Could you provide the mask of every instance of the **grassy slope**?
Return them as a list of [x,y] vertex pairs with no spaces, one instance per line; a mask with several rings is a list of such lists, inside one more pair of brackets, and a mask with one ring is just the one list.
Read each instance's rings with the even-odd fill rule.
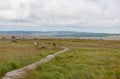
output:
[[[36,70],[34,70],[30,72],[26,75],[24,79],[120,79],[120,41],[108,41],[98,40],[100,41],[92,40],[50,40],[56,42],[57,44],[65,46],[70,48],[71,49],[70,51],[57,56],[55,59],[50,62],[43,64],[37,67]],[[47,39],[46,41],[48,41]]]
[[6,41],[0,41],[0,78],[7,72],[21,67],[25,66],[34,62],[48,55],[49,54],[54,53],[59,50],[60,50],[60,49],[52,47],[52,44],[50,44],[47,42],[40,41],[39,40],[40,44],[39,48],[35,47],[35,44],[34,46],[33,41],[20,41],[16,42]]

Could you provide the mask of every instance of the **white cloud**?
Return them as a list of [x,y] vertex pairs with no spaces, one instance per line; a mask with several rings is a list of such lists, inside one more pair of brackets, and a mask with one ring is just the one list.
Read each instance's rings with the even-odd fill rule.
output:
[[30,5],[27,0],[3,0],[5,1],[1,0],[0,1],[1,2],[0,5],[3,4],[5,5],[0,6],[1,7],[0,14],[0,18],[5,19],[13,20],[16,19],[21,19],[28,18],[30,14]]
[[115,30],[115,27],[119,27],[120,23],[120,11],[119,9],[120,5],[120,1],[118,0],[0,0],[0,19],[3,21],[9,20],[10,22],[8,22],[16,26],[16,22],[11,22],[12,21],[16,20],[23,21],[19,23],[24,23],[20,25],[22,25],[26,22],[30,21],[30,22],[26,24],[34,25],[34,27],[39,26],[54,26],[58,27],[62,25],[62,26],[66,26],[70,27],[68,25],[72,26],[87,27],[102,27],[109,28],[113,27]]

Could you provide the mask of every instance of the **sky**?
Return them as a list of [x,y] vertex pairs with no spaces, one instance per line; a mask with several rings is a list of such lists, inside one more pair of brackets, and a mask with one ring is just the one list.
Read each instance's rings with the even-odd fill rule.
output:
[[120,0],[0,0],[0,31],[73,31],[86,32],[111,33],[120,33]]

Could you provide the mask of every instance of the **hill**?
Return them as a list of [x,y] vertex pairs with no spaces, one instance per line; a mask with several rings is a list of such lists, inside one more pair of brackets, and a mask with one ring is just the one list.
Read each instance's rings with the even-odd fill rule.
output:
[[81,32],[67,31],[49,31],[45,32],[41,31],[0,31],[0,34],[10,34],[21,35],[25,35],[38,36],[43,36],[56,37],[103,37],[114,36],[118,35],[117,36],[119,35],[120,37],[120,34],[115,34],[101,33],[97,33],[85,32]]

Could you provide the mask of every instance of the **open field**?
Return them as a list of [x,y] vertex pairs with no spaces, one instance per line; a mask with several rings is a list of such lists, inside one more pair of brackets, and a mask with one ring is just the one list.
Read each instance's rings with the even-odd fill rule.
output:
[[120,79],[120,41],[116,41],[94,40],[74,39],[43,39],[41,40],[37,40],[35,41],[39,42],[39,46],[36,47],[33,43],[33,40],[29,40],[23,41],[18,40],[17,42],[5,41],[0,41],[0,78],[2,78],[5,73],[12,70],[23,67],[36,61],[48,55],[49,54],[56,53],[54,52],[58,51],[62,49],[58,48],[53,47],[53,43],[54,43],[58,46],[64,46],[70,48],[70,50],[69,51],[59,55],[49,62],[47,62],[39,66],[34,70],[27,73],[29,74],[25,75],[24,79]]
[[35,70],[28,72],[30,73],[26,75],[24,79],[120,79],[120,41],[114,41],[96,40],[72,40],[68,39],[64,40],[55,40],[51,39],[53,40],[44,40],[42,41],[51,42],[56,42],[57,45],[65,46],[70,48],[70,51],[67,52],[59,55],[56,57],[51,61],[38,66]]
[[0,44],[0,79],[1,79],[6,72],[17,69],[18,68],[20,68],[30,64],[37,61],[38,60],[39,60],[44,57],[57,51],[61,50],[61,49],[53,47],[52,44],[52,43],[37,41],[39,42],[39,46],[35,46],[33,43],[33,40],[22,41],[18,40],[14,42],[13,42],[9,40],[3,41],[1,39]]

